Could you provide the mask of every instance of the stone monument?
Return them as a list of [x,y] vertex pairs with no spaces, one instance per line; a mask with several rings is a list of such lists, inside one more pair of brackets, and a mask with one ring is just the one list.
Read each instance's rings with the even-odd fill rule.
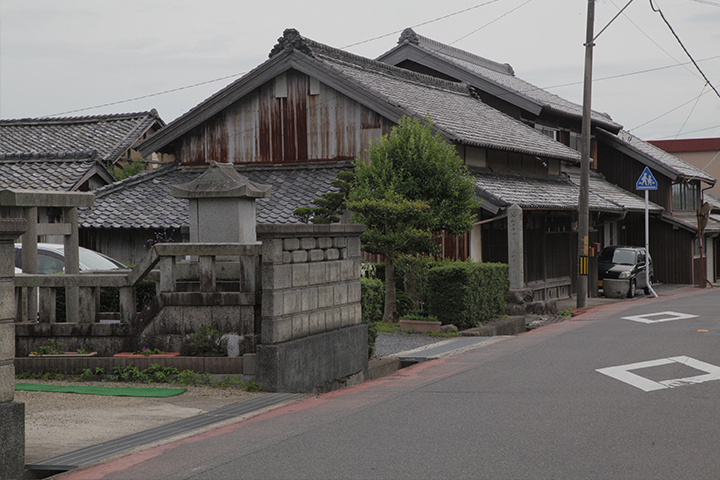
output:
[[15,347],[15,327],[14,323],[15,313],[14,262],[14,241],[26,231],[27,223],[25,219],[0,219],[0,479],[24,479],[25,421],[25,405],[14,401],[15,371],[14,367]]

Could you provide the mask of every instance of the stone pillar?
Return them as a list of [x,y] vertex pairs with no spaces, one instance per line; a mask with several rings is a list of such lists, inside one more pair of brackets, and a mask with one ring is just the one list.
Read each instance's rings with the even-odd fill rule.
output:
[[[37,224],[38,208],[35,206],[23,207],[23,215],[26,221],[27,228],[23,237],[23,244],[22,259],[23,273],[34,274],[38,274],[37,234]],[[26,299],[24,300],[23,309],[22,321],[37,322],[37,297],[39,294],[38,289],[34,287],[25,288],[26,294]]]
[[190,243],[240,243],[247,244],[256,242],[256,199],[270,196],[270,185],[255,184],[239,174],[231,163],[210,162],[210,167],[195,180],[186,184],[171,186],[172,194],[178,198],[187,198],[189,202]]
[[14,241],[26,231],[27,223],[25,219],[0,219],[0,479],[24,479],[25,421],[25,405],[14,401],[14,393],[15,371],[14,367],[15,347],[15,327],[14,323],[15,311],[14,260]]
[[519,289],[525,287],[524,278],[524,274],[523,227],[523,211],[518,205],[514,204],[509,207],[507,211],[508,257],[510,285],[510,289]]
[[[64,258],[65,262],[64,273],[69,275],[72,274],[79,274],[79,241],[77,207],[72,206],[63,209],[64,222],[70,225],[70,235],[64,236]],[[94,321],[94,314],[91,319],[88,315],[80,316],[80,295],[78,286],[73,285],[65,287],[66,299],[66,321],[69,323],[78,323]]]
[[263,390],[279,392],[303,392],[321,390],[336,382],[341,382],[367,369],[368,361],[367,325],[361,323],[361,249],[360,236],[365,229],[365,225],[268,225],[258,225],[258,233],[262,241],[262,295],[261,344],[257,346],[257,381]]

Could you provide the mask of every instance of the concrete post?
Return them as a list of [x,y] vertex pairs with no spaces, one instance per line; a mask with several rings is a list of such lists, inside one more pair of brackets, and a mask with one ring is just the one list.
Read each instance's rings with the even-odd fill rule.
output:
[[[71,234],[64,236],[65,274],[79,274],[79,237],[77,219],[77,208],[73,206],[63,209],[64,222],[71,225]],[[66,289],[66,321],[69,323],[79,323],[86,322],[94,320],[94,316],[91,320],[86,316],[81,317],[79,305],[80,301],[79,287],[75,286],[68,286]]]
[[507,212],[508,238],[508,257],[510,284],[510,289],[519,289],[525,286],[524,275],[523,226],[523,211],[518,205],[514,204],[508,208]]
[[[23,207],[23,213],[24,217],[27,222],[27,229],[23,237],[23,244],[22,259],[23,273],[34,274],[38,274],[37,233],[37,225],[38,207]],[[27,288],[25,296],[21,299],[23,311],[22,322],[37,322],[37,297],[39,293],[37,288]]]
[[15,327],[14,323],[15,311],[14,263],[14,241],[26,231],[27,223],[25,219],[0,219],[0,440],[0,479],[24,479],[25,421],[25,405],[14,401],[14,393],[15,371],[14,367],[15,347]]

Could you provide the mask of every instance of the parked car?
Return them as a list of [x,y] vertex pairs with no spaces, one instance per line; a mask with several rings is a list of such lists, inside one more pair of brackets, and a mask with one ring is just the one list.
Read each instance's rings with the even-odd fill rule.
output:
[[[630,298],[634,297],[637,288],[643,288],[646,295],[650,294],[650,287],[654,281],[654,273],[653,264],[650,254],[646,255],[645,248],[632,246],[608,246],[601,250],[598,259],[598,286],[602,288],[604,279],[625,279],[629,282],[628,297]],[[649,274],[650,284],[646,284],[646,265],[649,265]]]
[[[38,243],[38,273],[43,274],[64,273],[64,245],[60,244]],[[119,270],[128,268],[120,262],[98,252],[81,247],[79,247],[79,268],[81,271],[86,270]],[[16,273],[22,269],[22,244],[17,243],[15,246],[15,261]]]

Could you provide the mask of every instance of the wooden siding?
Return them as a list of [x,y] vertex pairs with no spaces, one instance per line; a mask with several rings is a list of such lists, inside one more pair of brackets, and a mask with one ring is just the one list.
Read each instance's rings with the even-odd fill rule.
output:
[[[636,183],[645,167],[642,163],[600,142],[598,149],[598,153],[597,170],[604,175],[607,181],[620,187],[632,193],[638,193],[635,188]],[[667,177],[654,170],[653,174],[658,183],[658,189],[654,191],[649,191],[649,200],[652,202],[665,208],[666,212],[672,212],[672,181]]]
[[[691,232],[681,229],[674,229],[672,225],[657,219],[650,219],[650,233],[649,250],[654,262],[654,269],[656,282],[674,284],[694,284],[694,277],[693,240],[694,236]],[[644,223],[626,224],[624,240],[624,244],[641,246],[645,245]]]
[[287,85],[287,97],[275,98],[275,80],[267,82],[254,91],[178,139],[176,157],[182,164],[202,164],[211,160],[238,163],[284,163],[365,158],[365,151],[383,135],[388,133],[395,124],[346,96],[321,83],[319,95],[310,95],[310,76],[291,70],[286,73]]

